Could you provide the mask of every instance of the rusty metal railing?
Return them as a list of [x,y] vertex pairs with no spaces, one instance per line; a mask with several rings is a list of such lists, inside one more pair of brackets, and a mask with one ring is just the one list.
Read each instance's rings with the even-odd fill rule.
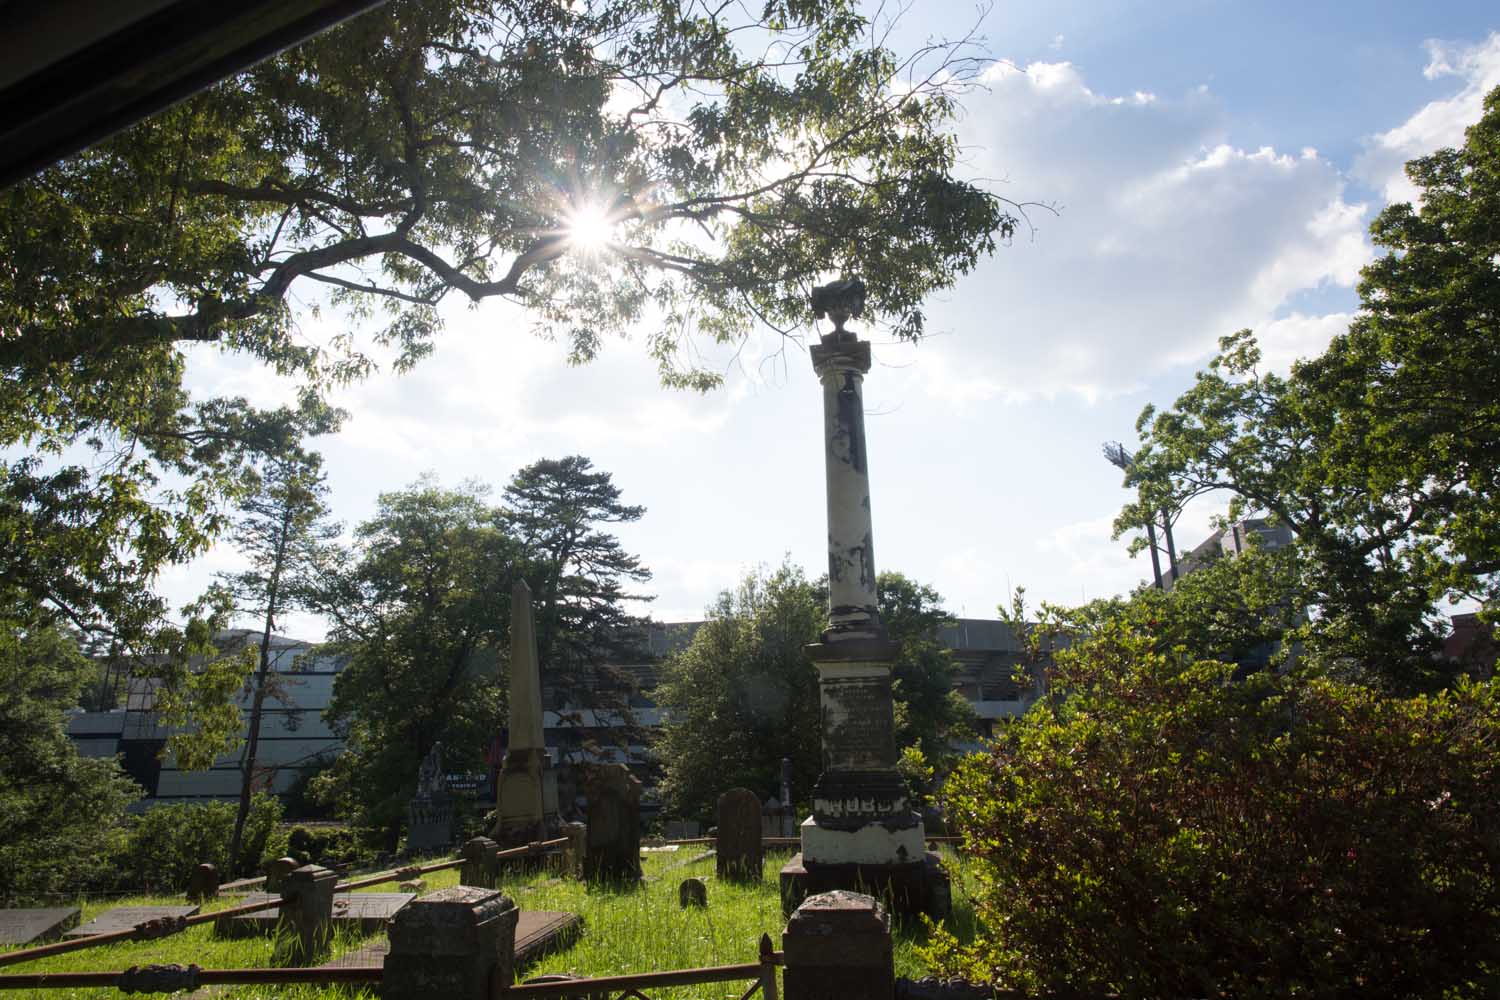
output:
[[546,976],[511,987],[498,995],[505,1000],[547,1000],[577,998],[634,998],[648,1000],[642,990],[718,982],[755,980],[741,995],[740,1000],[747,1000],[760,990],[765,1000],[778,1000],[776,968],[784,963],[784,953],[775,951],[769,935],[763,934],[760,940],[758,961],[752,963],[632,974],[594,978],[577,978],[558,976]]

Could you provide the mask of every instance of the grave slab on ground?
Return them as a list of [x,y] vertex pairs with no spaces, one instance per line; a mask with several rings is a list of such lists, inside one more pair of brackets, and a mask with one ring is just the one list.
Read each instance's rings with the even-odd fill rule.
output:
[[49,908],[15,909],[0,909],[0,945],[22,945],[51,939],[61,935],[65,931],[77,925],[80,915],[79,907],[55,907]]
[[[519,967],[571,942],[581,930],[582,918],[575,913],[558,911],[530,911],[522,910],[519,915],[515,939],[515,964]],[[324,968],[380,968],[390,949],[389,941],[383,937],[326,964]]]
[[[333,926],[337,929],[354,929],[366,934],[382,931],[387,921],[416,897],[414,893],[389,893],[354,892],[334,894],[332,909]],[[232,938],[274,933],[279,920],[279,910],[268,910],[214,921],[215,935]],[[281,898],[263,893],[249,894],[239,905],[253,902],[268,901]]]
[[87,923],[66,932],[64,936],[68,938],[83,937],[132,929],[143,922],[163,918],[184,918],[198,914],[200,907],[196,905],[180,905],[176,906],[138,906],[118,907],[107,911]]

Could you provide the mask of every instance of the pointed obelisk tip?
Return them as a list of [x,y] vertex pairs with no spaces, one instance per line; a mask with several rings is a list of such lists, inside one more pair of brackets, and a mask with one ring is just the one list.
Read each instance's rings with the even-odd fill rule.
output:
[[518,579],[514,584],[512,589],[514,596],[524,596],[529,600],[531,593],[529,586],[524,579]]

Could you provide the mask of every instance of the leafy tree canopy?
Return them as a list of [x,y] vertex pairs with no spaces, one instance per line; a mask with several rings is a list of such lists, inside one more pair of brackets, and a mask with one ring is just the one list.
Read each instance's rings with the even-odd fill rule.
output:
[[1115,522],[1118,533],[1136,527],[1162,506],[1176,507],[1204,494],[1228,495],[1230,521],[1246,515],[1268,516],[1291,528],[1301,554],[1300,585],[1316,612],[1306,631],[1311,650],[1359,662],[1398,688],[1420,683],[1442,628],[1432,612],[1437,600],[1466,597],[1492,603],[1500,591],[1500,373],[1500,223],[1500,95],[1500,89],[1487,96],[1484,117],[1468,130],[1466,144],[1409,162],[1408,175],[1422,189],[1421,205],[1395,204],[1382,211],[1371,227],[1374,241],[1388,252],[1366,268],[1359,286],[1362,310],[1319,358],[1297,363],[1287,377],[1257,371],[1260,354],[1248,331],[1224,339],[1221,352],[1170,410],[1145,409],[1138,424],[1142,441],[1127,479],[1139,492]]
[[327,652],[349,658],[336,681],[327,715],[348,739],[348,750],[318,779],[324,799],[336,799],[351,817],[386,830],[393,848],[417,781],[418,765],[436,742],[444,742],[444,761],[454,768],[476,767],[504,711],[504,688],[498,684],[500,648],[506,635],[515,546],[486,500],[487,490],[474,484],[450,491],[426,479],[405,490],[380,495],[375,516],[358,527],[354,548],[327,550],[315,606],[333,621]]
[[80,689],[89,681],[94,667],[78,651],[77,643],[13,591],[0,591],[0,900],[27,900],[43,893],[66,891],[98,875],[122,837],[116,827],[127,803],[139,796],[141,790],[124,775],[115,759],[82,758],[65,731],[65,710],[75,705]]
[[[1017,224],[1006,203],[957,176],[958,148],[949,126],[982,64],[968,39],[898,55],[883,44],[885,24],[868,21],[853,0],[776,0],[751,8],[683,0],[393,0],[0,194],[0,447],[39,455],[0,464],[0,577],[88,627],[135,637],[165,612],[149,586],[157,570],[203,551],[253,485],[247,466],[334,422],[317,389],[368,372],[376,345],[408,367],[432,348],[440,301],[454,291],[473,302],[500,296],[527,309],[539,331],[566,340],[576,361],[593,357],[605,336],[639,329],[666,382],[706,388],[716,376],[684,363],[678,347],[692,335],[732,342],[762,320],[784,330],[805,319],[808,287],[827,272],[858,271],[869,288],[869,306],[908,339],[923,333],[922,298],[969,269]],[[310,388],[298,406],[263,413],[236,399],[194,400],[183,386],[187,347],[196,343],[251,354]],[[341,317],[325,341],[301,324],[293,302],[330,304]]]

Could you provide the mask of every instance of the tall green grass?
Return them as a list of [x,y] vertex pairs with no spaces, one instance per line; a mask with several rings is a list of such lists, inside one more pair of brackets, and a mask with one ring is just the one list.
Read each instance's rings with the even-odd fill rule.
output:
[[[761,881],[746,885],[716,881],[712,857],[686,864],[700,852],[687,846],[677,852],[648,854],[642,861],[647,880],[636,889],[594,887],[544,871],[505,876],[499,887],[523,909],[575,912],[583,918],[583,930],[573,943],[521,969],[519,979],[558,972],[593,977],[671,969],[755,962],[761,934],[768,933],[779,950],[783,926],[777,877],[788,853],[768,855]],[[106,945],[0,969],[0,975],[19,972],[113,970],[153,963],[195,963],[204,968],[264,967],[275,964],[271,938],[218,939],[207,923],[166,939]],[[346,988],[304,985],[293,987],[254,986],[200,989],[199,995],[231,1000],[271,996],[295,1000],[345,1000],[362,995]],[[906,920],[895,927],[896,974],[917,977],[927,974],[913,950],[926,936],[920,920]],[[741,982],[652,991],[653,1000],[737,999],[749,983]],[[113,1000],[123,995],[112,989],[50,990],[0,992],[0,1000]],[[679,908],[678,885],[687,877],[703,878],[709,887],[707,908]],[[172,905],[178,898],[141,898],[81,903],[84,922],[115,905]],[[963,939],[973,935],[973,914],[955,892],[955,912],[946,923]],[[330,961],[349,955],[371,939],[343,933],[336,938]],[[429,874],[425,879],[427,891],[458,884],[457,870]],[[235,905],[239,898],[227,896],[204,905],[206,912]],[[393,883],[369,891],[397,891]]]

